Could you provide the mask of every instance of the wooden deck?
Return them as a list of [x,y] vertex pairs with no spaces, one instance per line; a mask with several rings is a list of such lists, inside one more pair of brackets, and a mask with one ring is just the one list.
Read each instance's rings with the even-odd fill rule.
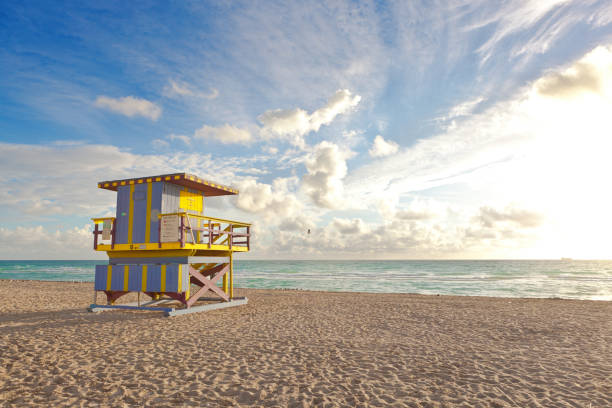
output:
[[106,251],[110,257],[137,256],[147,257],[164,256],[177,256],[214,255],[232,252],[247,252],[250,248],[250,230],[251,224],[236,221],[204,216],[182,212],[158,215],[158,242],[130,243],[116,243],[116,221],[115,217],[97,218],[93,219],[95,226],[93,233],[94,237],[94,249],[98,251]]

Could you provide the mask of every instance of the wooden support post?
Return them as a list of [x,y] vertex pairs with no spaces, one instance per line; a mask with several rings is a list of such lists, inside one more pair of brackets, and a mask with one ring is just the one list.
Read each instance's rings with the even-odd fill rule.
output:
[[229,253],[229,299],[232,300],[233,296],[233,253],[231,250]]
[[98,242],[99,224],[96,222],[95,221],[95,226],[93,234],[94,234],[94,242],[93,247],[95,251],[97,248]]
[[228,288],[228,274],[226,274],[223,276],[222,285],[223,292],[229,295]]
[[193,243],[199,244],[201,240],[200,239],[201,230],[200,232],[201,222],[201,221],[198,217],[197,219],[197,223],[196,238],[196,242]]
[[208,240],[208,248],[211,248],[212,240],[212,225],[210,219],[208,222],[208,235],[209,233]]
[[231,252],[233,240],[233,224],[230,224],[229,231],[229,238],[228,236],[229,248]]
[[180,215],[180,224],[179,228],[180,236],[180,240],[181,248],[185,246],[185,242],[184,223],[184,215]]
[[116,219],[113,219],[113,223],[111,231],[112,236],[111,243],[111,249],[114,249],[115,241],[116,243],[116,223],[117,225]]
[[246,233],[247,231],[247,238],[246,242],[247,246],[247,250],[250,250],[250,226],[247,226]]

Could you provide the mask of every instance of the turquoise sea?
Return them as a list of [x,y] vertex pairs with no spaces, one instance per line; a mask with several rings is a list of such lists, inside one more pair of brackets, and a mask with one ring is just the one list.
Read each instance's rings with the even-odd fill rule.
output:
[[[286,288],[312,290],[390,293],[407,293],[510,297],[564,298],[602,300],[612,300],[612,261],[546,260],[502,260],[392,261],[251,261],[235,261],[235,283],[236,287],[259,288]],[[108,263],[104,261],[0,261],[0,279],[71,281],[92,282],[94,277],[94,265]]]

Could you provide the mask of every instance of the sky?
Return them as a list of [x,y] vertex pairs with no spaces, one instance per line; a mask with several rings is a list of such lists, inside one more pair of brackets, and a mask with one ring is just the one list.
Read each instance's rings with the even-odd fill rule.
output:
[[612,159],[612,2],[583,0],[343,2],[275,1],[91,2],[2,1],[0,19],[0,259],[105,259],[105,254],[92,251],[92,217],[114,216],[116,193],[96,188],[99,181],[185,171],[241,190],[238,196],[206,199],[204,214],[253,223],[252,250],[243,259],[556,259],[560,258],[611,259]]

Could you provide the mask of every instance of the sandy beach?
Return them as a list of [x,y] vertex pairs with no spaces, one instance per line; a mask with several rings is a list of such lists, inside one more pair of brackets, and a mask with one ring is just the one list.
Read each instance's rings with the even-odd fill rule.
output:
[[240,406],[307,406],[524,407],[612,407],[612,302],[545,299],[522,299],[382,294],[330,293],[284,290],[237,290],[236,295],[250,298],[247,306],[169,318],[160,313],[115,311],[96,314],[85,311],[94,296],[92,283],[0,281],[0,406],[149,406],[153,407]]

